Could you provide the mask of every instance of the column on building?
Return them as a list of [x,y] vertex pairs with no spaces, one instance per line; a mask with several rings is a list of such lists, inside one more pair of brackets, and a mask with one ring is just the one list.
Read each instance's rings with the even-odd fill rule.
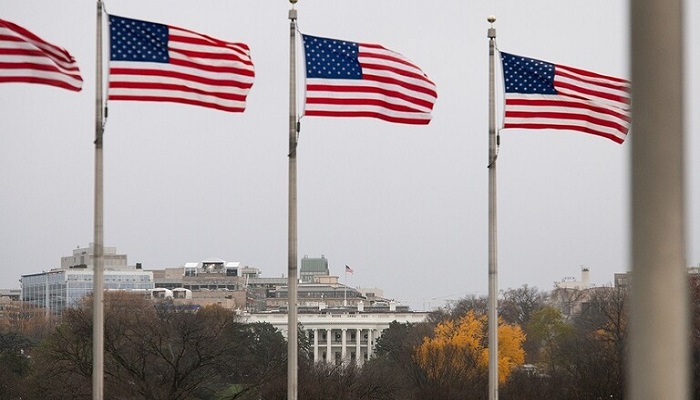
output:
[[361,350],[361,329],[356,329],[355,353],[356,354],[355,359],[357,365],[362,365]]
[[368,360],[371,358],[372,354],[372,341],[373,331],[372,329],[368,329],[367,349],[367,358]]
[[314,339],[313,344],[314,353],[314,357],[313,359],[315,363],[319,361],[319,348],[318,333],[318,329],[313,329],[313,335]]
[[347,360],[347,329],[343,328],[342,330],[341,328],[341,359],[344,364]]
[[327,337],[326,346],[326,360],[327,364],[332,362],[331,343],[331,329],[326,329],[326,339]]

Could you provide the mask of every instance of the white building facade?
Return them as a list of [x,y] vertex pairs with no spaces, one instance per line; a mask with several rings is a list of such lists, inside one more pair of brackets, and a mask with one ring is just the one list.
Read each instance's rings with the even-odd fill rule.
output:
[[[313,361],[339,364],[354,363],[361,364],[372,357],[378,339],[389,326],[393,322],[417,324],[426,321],[429,312],[391,311],[382,312],[360,311],[361,307],[355,308],[318,310],[314,312],[300,312],[298,316],[299,323],[309,339],[313,354]],[[270,324],[279,330],[286,338],[288,333],[287,321],[288,317],[286,313],[257,313],[243,315],[243,322],[250,323],[262,322]]]

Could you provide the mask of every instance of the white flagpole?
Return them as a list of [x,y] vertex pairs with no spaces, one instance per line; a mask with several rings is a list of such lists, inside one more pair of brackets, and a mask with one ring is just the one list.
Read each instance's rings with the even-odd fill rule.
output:
[[93,364],[92,379],[93,391],[92,396],[93,400],[103,400],[104,362],[104,340],[103,269],[104,265],[103,244],[103,140],[104,121],[103,110],[102,53],[102,25],[103,5],[101,0],[97,0],[96,47],[96,87],[95,110],[96,114],[95,123],[95,173],[94,214],[94,244],[93,255],[94,259],[93,282]]
[[489,39],[489,151],[488,155],[489,165],[489,233],[488,256],[488,278],[489,282],[488,301],[488,337],[489,359],[489,400],[498,400],[498,322],[497,299],[497,223],[496,173],[497,145],[498,147],[495,125],[495,90],[494,73],[495,45],[496,31],[492,24],[496,21],[495,16],[488,16],[488,21],[491,25],[486,34]]
[[297,188],[297,165],[296,161],[297,139],[296,100],[296,26],[297,12],[294,6],[297,0],[289,0],[292,5],[288,17],[290,21],[290,59],[289,82],[289,167],[288,220],[288,356],[287,381],[288,385],[287,400],[297,400],[298,384],[298,360],[297,299]]
[[641,0],[630,2],[632,101],[632,157],[631,162],[632,182],[631,189],[632,225],[632,274],[630,332],[630,354],[627,364],[627,394],[634,400],[673,399],[691,399],[690,336],[691,332],[688,294],[688,277],[685,253],[684,135],[683,131],[684,115],[683,95],[686,87],[683,81],[683,31],[684,9],[682,0]]

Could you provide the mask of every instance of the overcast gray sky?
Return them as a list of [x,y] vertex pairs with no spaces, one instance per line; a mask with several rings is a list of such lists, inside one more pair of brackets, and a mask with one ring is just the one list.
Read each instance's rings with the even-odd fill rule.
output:
[[[500,50],[629,79],[627,2],[604,0],[574,1],[534,0],[470,1],[448,0],[433,2],[406,0],[356,1],[301,0],[297,3],[299,28],[303,33],[380,44],[399,52],[419,65],[438,86],[438,98],[430,126],[407,126],[370,119],[302,118],[298,155],[299,257],[326,255],[333,273],[342,277],[345,263],[354,269],[349,285],[384,288],[385,295],[417,308],[437,306],[469,294],[487,294],[487,173],[488,15],[495,15]],[[229,41],[242,41],[250,45],[257,74],[245,113],[237,114],[178,104],[111,101],[104,142],[105,243],[147,269],[171,267],[215,257],[260,268],[266,276],[287,275],[288,100],[289,2],[281,0],[209,1],[200,4],[181,0],[121,0],[105,3],[111,14],[180,26]],[[78,61],[85,83],[80,94],[42,85],[0,84],[0,288],[19,288],[19,276],[60,266],[60,258],[93,241],[95,65],[95,3],[90,1],[2,0],[0,18],[7,19],[68,50]],[[629,167],[634,128],[623,145],[586,134],[561,131],[503,131],[498,166],[499,289],[528,285],[548,290],[565,276],[579,277],[581,266],[590,267],[593,284],[611,284],[614,273],[629,270],[630,219]],[[700,26],[700,2],[686,1],[686,100],[688,265],[700,265],[700,109]],[[497,93],[503,90],[498,74]]]

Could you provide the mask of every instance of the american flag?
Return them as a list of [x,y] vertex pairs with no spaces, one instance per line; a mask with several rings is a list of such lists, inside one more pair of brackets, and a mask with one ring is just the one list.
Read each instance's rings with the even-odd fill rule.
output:
[[350,268],[347,264],[345,267],[346,274],[347,273],[353,274],[354,272],[352,268]]
[[26,29],[8,21],[0,19],[0,82],[13,82],[43,84],[75,91],[81,91],[83,81],[75,59],[64,49],[45,41]]
[[110,63],[109,100],[122,100],[172,102],[201,106],[231,112],[244,112],[246,104],[246,97],[252,86],[254,78],[254,67],[247,44],[227,42],[177,27],[110,15]]
[[437,97],[436,86],[421,69],[401,55],[380,45],[352,42],[306,35],[302,35],[305,51],[306,73],[306,102],[304,115],[309,116],[342,117],[372,117],[395,123],[416,124],[428,124],[431,119],[431,112]]
[[588,71],[506,53],[501,53],[505,86],[505,109],[504,128],[537,129],[558,129],[578,131],[604,137],[619,143],[623,143],[630,127],[630,85],[629,81]]

